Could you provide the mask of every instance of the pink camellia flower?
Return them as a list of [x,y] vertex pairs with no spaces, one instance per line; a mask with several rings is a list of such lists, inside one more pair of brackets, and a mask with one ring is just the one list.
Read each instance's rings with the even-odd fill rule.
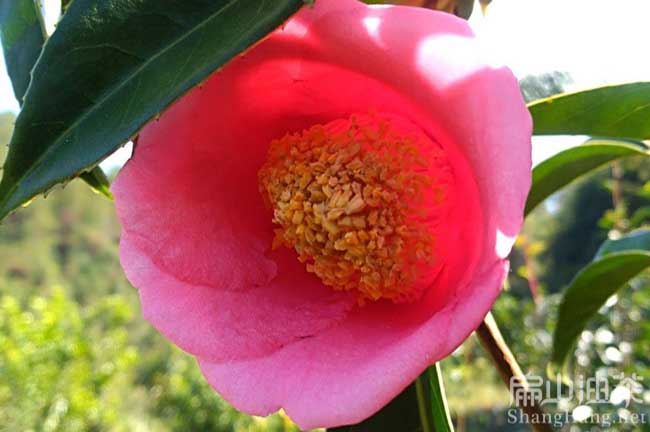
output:
[[139,289],[144,316],[164,335],[197,358],[202,371],[215,390],[241,411],[262,416],[282,408],[301,428],[328,427],[358,422],[376,412],[434,362],[448,355],[478,326],[498,294],[509,266],[506,259],[520,226],[530,179],[531,122],[514,77],[507,68],[489,66],[466,22],[446,14],[418,8],[369,6],[355,0],[317,0],[314,7],[306,7],[279,29],[182,98],[140,133],[134,155],[112,186],[122,227],[121,260],[129,280]]

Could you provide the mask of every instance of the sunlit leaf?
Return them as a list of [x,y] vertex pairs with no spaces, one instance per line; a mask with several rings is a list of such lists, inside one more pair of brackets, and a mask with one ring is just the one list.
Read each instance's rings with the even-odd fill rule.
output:
[[553,339],[553,350],[551,360],[554,367],[561,367],[575,343],[576,339],[584,329],[587,323],[598,311],[612,295],[633,278],[650,265],[650,251],[633,250],[635,251],[617,252],[605,255],[589,264],[580,271],[572,281],[564,294],[559,310],[558,320]]
[[440,367],[439,362],[430,367],[420,376],[416,382],[416,389],[419,393],[418,398],[420,405],[420,416],[424,431],[437,432],[453,432],[454,429],[449,410]]
[[646,251],[650,252],[650,229],[642,228],[643,229],[638,229],[624,235],[617,239],[609,239],[603,242],[593,259],[599,259],[609,254],[619,252],[637,250]]
[[258,0],[188,0],[181,2],[166,0],[114,1],[74,0],[46,45],[34,69],[34,77],[26,94],[24,106],[17,120],[0,187],[0,219],[34,196],[94,165],[131,137],[150,119],[220,66],[281,24],[303,4],[301,0],[262,1]]
[[533,169],[531,189],[526,203],[525,214],[527,215],[538,205],[549,196],[583,175],[609,162],[622,158],[633,156],[650,156],[649,149],[642,143],[635,143],[623,141],[605,140],[591,140],[584,144],[563,151],[542,162]]
[[643,140],[650,139],[650,82],[640,82],[636,83],[601,87],[575,93],[562,94],[530,103],[529,108],[534,121],[534,134],[541,135],[556,134],[585,135]]

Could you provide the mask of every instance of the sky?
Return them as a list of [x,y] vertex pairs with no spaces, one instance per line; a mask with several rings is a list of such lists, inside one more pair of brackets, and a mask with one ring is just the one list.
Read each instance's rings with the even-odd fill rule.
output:
[[518,77],[556,70],[569,72],[575,81],[575,90],[610,83],[650,80],[650,57],[647,52],[648,30],[650,23],[650,0],[493,0],[483,20],[477,12],[471,19],[471,23],[477,33],[503,62],[509,66]]
[[[565,90],[576,91],[603,85],[639,81],[650,81],[650,56],[647,49],[648,31],[650,24],[650,0],[492,0],[484,17],[477,7],[469,22],[482,42],[500,62],[510,67],[518,78],[555,71],[568,72],[574,82]],[[533,137],[533,163],[537,164],[561,150],[582,143],[586,137],[558,136],[554,137]]]
[[[595,86],[636,81],[650,81],[650,56],[647,49],[648,31],[650,27],[650,0],[493,0],[484,15],[476,7],[470,23],[486,48],[502,63],[509,66],[518,78],[554,71],[569,72],[574,82],[567,90],[571,91],[584,89]],[[533,139],[533,161],[538,162],[562,149],[582,142],[584,137],[545,137]],[[8,110],[17,112],[19,106],[13,96],[11,85],[5,70],[4,62],[0,55],[0,112]],[[130,151],[128,147],[118,151],[117,155],[104,163],[104,167],[120,166],[128,158]],[[58,9],[58,0],[45,0],[50,12]]]

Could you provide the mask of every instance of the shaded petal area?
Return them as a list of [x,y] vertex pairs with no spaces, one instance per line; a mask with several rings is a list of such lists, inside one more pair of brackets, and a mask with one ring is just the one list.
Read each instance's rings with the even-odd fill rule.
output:
[[209,286],[189,284],[178,279],[158,266],[132,242],[129,234],[123,234],[120,247],[120,260],[130,263],[125,267],[128,279],[139,288],[143,314],[159,331],[186,351],[216,361],[229,361],[244,358],[254,358],[274,351],[289,343],[312,337],[343,318],[356,302],[355,296],[333,291],[308,272],[289,250],[278,251],[274,256],[278,266],[278,275],[268,285],[242,290],[219,290]]

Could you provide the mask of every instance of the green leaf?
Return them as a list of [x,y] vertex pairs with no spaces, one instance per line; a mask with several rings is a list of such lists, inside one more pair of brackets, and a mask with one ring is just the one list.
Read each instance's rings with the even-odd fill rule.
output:
[[650,139],[650,81],[627,84],[601,87],[575,93],[563,94],[540,100],[529,104],[529,109],[534,121],[534,134],[542,135],[549,134],[561,134],[602,136],[643,140]]
[[64,14],[67,10],[70,5],[71,1],[72,0],[61,0],[61,13]]
[[422,432],[422,427],[420,422],[415,384],[411,384],[378,412],[369,418],[357,424],[326,429],[330,432],[366,432],[387,431]]
[[617,239],[609,239],[603,242],[593,259],[599,259],[609,254],[618,252],[638,250],[643,251],[650,251],[650,229],[642,228],[630,232]]
[[16,98],[21,103],[30,81],[30,73],[40,53],[46,37],[42,27],[42,18],[34,0],[3,0],[0,4],[0,34],[7,70],[12,83]]
[[581,176],[609,162],[622,158],[633,156],[649,156],[650,152],[643,143],[637,143],[609,140],[591,140],[586,143],[563,151],[542,162],[533,169],[531,189],[525,206],[525,215],[529,214],[535,207],[552,194]]
[[34,77],[26,95],[23,108],[17,120],[0,186],[0,219],[34,196],[94,165],[132,137],[149,120],[175,100],[233,57],[273,30],[300,8],[302,0],[188,0],[181,2],[170,0],[74,0],[46,45],[34,69]]
[[634,211],[632,215],[629,219],[629,226],[640,226],[646,224],[650,221],[650,206],[643,206]]
[[99,166],[95,166],[91,171],[83,172],[80,176],[93,190],[109,199],[113,200],[113,196],[110,190],[110,183],[107,177],[103,171]]
[[574,279],[567,290],[560,306],[558,321],[554,336],[552,362],[554,366],[561,366],[566,358],[576,339],[583,329],[588,321],[606,302],[609,297],[642,271],[650,266],[650,229],[637,229],[617,239],[609,239],[604,242],[597,252],[592,263],[585,267]]
[[447,406],[446,398],[439,365],[435,364],[429,368],[418,377],[416,381],[409,386],[376,414],[358,424],[328,429],[331,432],[365,432],[388,431],[417,432],[453,432],[453,427]]
[[[5,61],[14,90],[15,97],[21,105],[24,94],[28,87],[30,80],[30,73],[39,56],[46,39],[44,25],[41,14],[34,0],[19,0],[15,2],[7,2],[0,4],[0,31],[2,38]],[[83,173],[79,176],[96,191],[112,200],[108,179],[101,169],[97,165],[92,171]]]
[[561,367],[578,337],[584,329],[586,324],[615,292],[650,265],[650,252],[637,250],[635,251],[617,252],[606,255],[583,268],[575,277],[566,291],[560,305],[557,325],[554,334],[551,362],[554,367]]
[[449,411],[440,366],[438,362],[425,371],[416,381],[416,387],[420,413],[420,417],[424,432],[453,432],[454,428]]

